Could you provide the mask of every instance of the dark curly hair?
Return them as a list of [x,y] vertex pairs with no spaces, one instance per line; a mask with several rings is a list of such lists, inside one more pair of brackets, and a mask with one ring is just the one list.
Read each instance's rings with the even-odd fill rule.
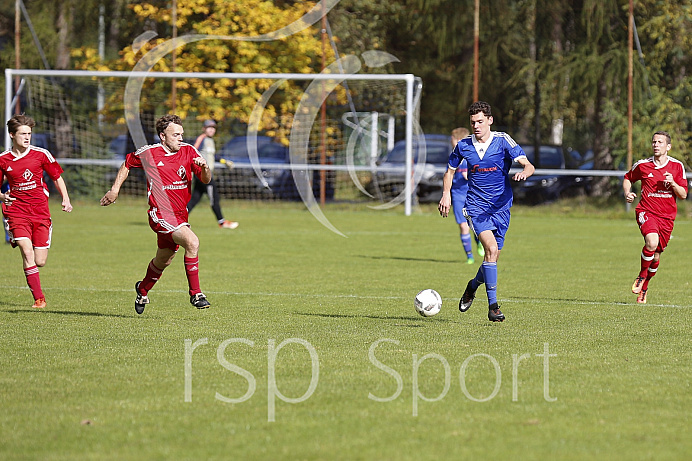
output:
[[468,112],[470,116],[475,115],[481,112],[488,118],[492,116],[491,107],[489,104],[483,101],[476,101],[469,107]]

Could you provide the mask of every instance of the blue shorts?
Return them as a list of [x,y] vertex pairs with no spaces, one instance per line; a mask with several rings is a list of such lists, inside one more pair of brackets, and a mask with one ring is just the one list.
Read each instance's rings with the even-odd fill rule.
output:
[[509,227],[511,214],[509,209],[499,211],[491,215],[487,214],[483,214],[476,216],[469,216],[464,208],[464,214],[472,231],[477,236],[482,232],[489,230],[493,231],[499,250],[503,248],[505,236]]
[[466,221],[463,211],[465,205],[468,187],[464,187],[463,189],[459,189],[451,188],[451,201],[452,207],[457,224],[459,224]]

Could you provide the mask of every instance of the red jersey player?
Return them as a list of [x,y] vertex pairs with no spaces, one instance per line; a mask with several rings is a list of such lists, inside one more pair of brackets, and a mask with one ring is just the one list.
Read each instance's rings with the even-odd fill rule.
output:
[[44,171],[51,178],[62,197],[62,211],[71,212],[73,208],[62,175],[63,170],[49,151],[30,145],[32,130],[35,124],[33,119],[25,115],[16,115],[8,120],[7,127],[12,143],[11,149],[0,153],[0,184],[6,177],[10,187],[8,192],[0,195],[7,230],[13,247],[20,247],[26,279],[34,298],[33,308],[46,308],[46,301],[41,286],[38,268],[45,266],[51,242],[52,224],[48,202],[49,193],[44,180]]
[[147,179],[149,209],[148,214],[150,227],[157,233],[158,248],[155,256],[149,264],[144,278],[135,284],[136,295],[135,309],[138,314],[142,313],[149,302],[148,293],[160,277],[165,268],[171,264],[180,245],[185,249],[184,262],[189,287],[190,303],[199,309],[207,308],[211,305],[200,289],[198,268],[199,264],[198,252],[199,239],[190,228],[186,206],[191,197],[192,173],[206,184],[212,180],[212,173],[206,161],[193,146],[182,142],[183,136],[182,120],[176,115],[165,115],[156,121],[156,130],[161,141],[157,144],[145,146],[135,152],[128,154],[125,161],[118,172],[112,187],[99,202],[104,207],[116,202],[121,186],[128,176],[131,168],[143,168]]
[[628,203],[632,203],[637,195],[631,191],[633,182],[641,181],[641,199],[635,210],[637,222],[644,238],[645,244],[642,250],[640,271],[632,286],[632,292],[638,294],[637,303],[646,303],[649,280],[657,273],[661,254],[669,242],[677,212],[677,199],[685,199],[688,193],[686,176],[683,163],[667,155],[671,147],[671,137],[667,132],[659,131],[652,136],[653,157],[636,162],[625,176],[623,182],[624,195]]

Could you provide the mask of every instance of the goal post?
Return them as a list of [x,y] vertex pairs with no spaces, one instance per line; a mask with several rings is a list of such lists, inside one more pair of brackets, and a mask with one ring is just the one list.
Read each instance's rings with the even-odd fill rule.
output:
[[[358,182],[363,178],[369,179],[378,167],[372,160],[390,150],[395,138],[406,141],[406,164],[393,170],[403,174],[405,182],[403,192],[371,208],[391,207],[404,202],[405,215],[410,215],[418,171],[414,163],[415,137],[422,134],[418,119],[421,89],[420,79],[411,74],[374,74],[348,73],[348,66],[345,73],[300,74],[296,73],[231,73],[106,71],[5,69],[5,122],[13,115],[15,98],[19,98],[23,110],[38,122],[33,142],[41,139],[49,150],[53,145],[60,163],[74,170],[77,194],[107,190],[110,185],[104,182],[123,161],[122,152],[113,152],[113,146],[126,145],[132,149],[158,140],[153,132],[154,119],[169,112],[169,101],[162,96],[161,85],[176,82],[178,96],[193,100],[183,117],[186,137],[193,138],[202,132],[202,114],[194,111],[195,102],[210,104],[199,92],[186,95],[185,90],[200,82],[202,87],[210,82],[226,81],[235,89],[241,89],[244,81],[269,81],[276,94],[265,93],[255,102],[251,114],[242,121],[243,130],[238,130],[239,120],[219,121],[220,133],[216,136],[219,179],[228,173],[228,163],[221,163],[227,145],[232,144],[233,137],[246,139],[245,151],[250,153],[248,162],[235,162],[229,184],[238,183],[235,173],[242,172],[246,177],[256,175],[261,184],[266,184],[269,178],[289,171],[295,183],[311,184],[320,171],[325,170],[340,180],[347,178],[356,183],[348,187],[341,182],[333,186],[361,200],[377,200],[377,195]],[[328,147],[332,154],[326,165],[313,156],[318,130],[326,130]],[[290,104],[295,112],[280,112],[279,103],[272,107],[272,100],[289,86],[301,97]],[[287,160],[261,158],[263,143],[268,142],[277,149],[282,145],[291,153]],[[317,102],[327,105],[328,120],[323,127],[314,117]],[[14,93],[16,76],[22,81],[20,94]],[[360,149],[367,152],[367,161],[361,161],[358,156]],[[9,133],[5,129],[4,148],[10,147]],[[300,185],[293,184],[305,202]],[[239,198],[265,198],[261,190],[258,197],[244,196]],[[265,130],[267,124],[275,126],[274,130]],[[141,193],[141,187],[132,192]]]

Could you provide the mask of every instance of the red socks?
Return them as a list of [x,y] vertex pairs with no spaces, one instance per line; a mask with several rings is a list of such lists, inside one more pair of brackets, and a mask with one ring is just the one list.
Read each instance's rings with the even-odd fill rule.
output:
[[163,270],[156,267],[154,264],[152,259],[149,264],[147,270],[145,277],[140,284],[139,289],[141,294],[146,296],[149,291],[151,290],[162,274]]
[[[201,292],[199,278],[199,269],[198,271],[199,258],[197,257],[192,258],[184,257],[185,270],[188,281],[189,289],[189,293],[191,296]],[[140,294],[145,295],[150,291],[163,273],[163,269],[160,269],[154,265],[153,258],[149,265],[146,274],[139,287]],[[38,278],[38,273],[36,275]]]
[[41,287],[39,272],[38,268],[35,264],[34,266],[24,269],[25,276],[29,287],[32,292],[34,299],[46,298],[43,293]]
[[657,261],[652,261],[647,270],[646,278],[645,279],[642,286],[642,290],[647,290],[650,279],[654,277],[656,274],[660,261],[661,260]]
[[200,284],[199,279],[199,272],[198,268],[199,260],[199,256],[192,258],[184,257],[184,262],[186,275],[188,280],[189,290],[190,297],[194,295],[201,292]]
[[639,277],[646,278],[648,270],[654,258],[654,251],[649,250],[644,247],[641,254],[641,261],[640,272]]

